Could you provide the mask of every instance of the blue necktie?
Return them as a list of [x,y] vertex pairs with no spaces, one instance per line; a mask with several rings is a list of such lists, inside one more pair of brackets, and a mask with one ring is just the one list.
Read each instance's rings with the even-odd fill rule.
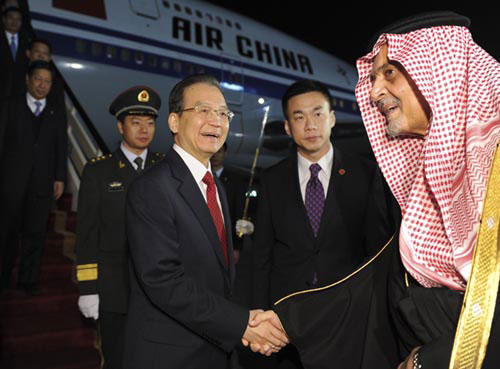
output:
[[33,103],[37,106],[36,107],[34,114],[35,116],[39,116],[41,112],[41,107],[42,103],[40,101],[36,101]]
[[12,34],[10,42],[10,48],[14,62],[16,59],[17,49],[16,40],[15,42],[15,38]]
[[324,190],[322,185],[318,177],[318,174],[321,169],[320,164],[312,164],[310,167],[311,176],[306,186],[305,203],[306,210],[314,233],[314,237],[318,237],[317,236],[319,229],[325,201]]

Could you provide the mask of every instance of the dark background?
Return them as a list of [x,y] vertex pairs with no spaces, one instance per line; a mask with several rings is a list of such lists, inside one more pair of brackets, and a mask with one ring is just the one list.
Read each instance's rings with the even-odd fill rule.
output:
[[[355,1],[339,6],[340,2],[328,1],[304,1],[300,2],[282,1],[209,0],[208,2],[238,13],[275,28],[321,49],[354,65],[357,58],[365,54],[371,37],[380,29],[389,24],[402,18],[423,12],[435,10],[450,10],[470,18],[472,23],[470,29],[475,41],[499,61],[500,59],[500,14],[490,7],[486,7],[478,1],[469,1],[467,5],[439,6],[426,5],[419,1],[412,5],[410,1],[378,1],[367,4]],[[347,9],[344,5],[350,5],[358,9]]]

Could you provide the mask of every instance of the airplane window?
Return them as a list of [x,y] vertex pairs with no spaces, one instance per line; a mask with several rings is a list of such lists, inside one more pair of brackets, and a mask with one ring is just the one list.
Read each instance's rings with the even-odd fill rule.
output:
[[336,98],[332,98],[332,106],[335,107],[337,106],[337,99]]
[[185,9],[185,11],[188,15],[192,15],[192,11],[191,8],[187,7],[183,8]]
[[182,65],[180,61],[174,61],[174,71],[177,73],[181,73],[182,71]]
[[86,46],[87,44],[85,40],[77,39],[76,42],[75,47],[76,45],[76,51],[80,54],[84,54],[86,50]]
[[163,0],[163,6],[166,8],[170,8],[170,5],[168,1],[167,0]]
[[222,25],[223,23],[222,18],[218,16],[216,16],[216,19],[218,23]]
[[176,2],[174,5],[175,10],[179,12],[181,12],[181,8]]
[[194,74],[194,66],[190,63],[186,63],[186,72],[189,76],[190,75]]
[[102,45],[98,43],[93,42],[92,44],[91,42],[91,53],[93,56],[97,56],[101,55],[102,51]]
[[235,22],[235,25],[238,30],[241,30],[241,25],[237,22]]
[[341,99],[339,102],[339,105],[342,109],[344,106],[344,100]]
[[107,58],[111,59],[115,57],[116,55],[116,48],[114,46],[108,45],[106,48],[106,54]]
[[170,63],[168,59],[162,59],[161,66],[163,69],[168,70],[170,67]]
[[212,23],[213,19],[212,15],[207,13],[206,15],[208,19],[209,19]]
[[203,15],[201,11],[197,10],[196,9],[195,13],[198,18],[203,18]]
[[205,70],[204,66],[199,65],[198,68],[198,73],[200,74],[204,74],[205,72]]
[[127,49],[123,49],[122,48],[120,57],[122,61],[127,62],[129,61],[130,57],[130,51]]
[[144,60],[144,55],[142,53],[138,52],[136,52],[135,55],[135,62],[138,64],[143,64]]
[[226,24],[227,26],[232,27],[232,22],[230,20],[226,19]]
[[157,63],[157,59],[155,55],[148,55],[147,61],[148,61],[149,66],[154,67],[156,67]]

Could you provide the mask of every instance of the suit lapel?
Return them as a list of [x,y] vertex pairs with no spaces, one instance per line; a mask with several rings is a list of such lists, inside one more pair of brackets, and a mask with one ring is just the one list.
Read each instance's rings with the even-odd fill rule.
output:
[[113,154],[116,159],[118,163],[118,172],[121,178],[125,180],[126,179],[134,178],[137,177],[137,172],[125,155],[121,149],[122,148],[118,148]]
[[227,249],[229,264],[229,272],[231,281],[231,285],[234,281],[234,276],[235,274],[233,256],[232,231],[232,224],[229,211],[229,207],[226,194],[221,180],[215,174],[214,177],[217,188],[217,190],[222,207],[221,212],[222,210],[224,220],[224,224],[226,233],[227,245]]
[[42,112],[42,118],[40,121],[40,125],[39,132],[37,140],[37,142],[42,142],[46,139],[45,138],[49,131],[49,126],[53,121],[54,111],[52,107],[48,102],[48,100],[46,100],[46,105],[43,111]]
[[[202,195],[199,187],[188,168],[180,156],[172,149],[167,153],[166,158],[172,168],[172,175],[178,179],[181,183],[178,189],[180,194],[192,210],[207,236],[219,262],[223,269],[228,273],[228,268],[226,264],[222,249],[212,217],[205,200]],[[224,213],[225,219],[227,219],[225,214]]]
[[[314,241],[314,236],[313,232],[302,195],[300,187],[298,169],[297,154],[293,154],[291,158],[290,163],[290,170],[292,178],[291,184],[292,200],[293,198],[292,205],[293,206],[291,215],[292,219],[304,219],[300,223],[304,224],[304,227],[308,238]],[[314,244],[313,242],[307,242],[306,245],[308,247]],[[296,223],[296,221],[293,221],[292,224]]]
[[336,149],[334,149],[334,161],[331,172],[327,195],[321,221],[317,239],[321,241],[316,243],[316,248],[318,248],[323,244],[322,239],[327,229],[332,227],[335,224],[343,221],[343,210],[345,206],[344,196],[342,196],[349,187],[345,187],[349,177],[345,175],[348,171],[349,168],[344,168],[344,164],[341,153]]

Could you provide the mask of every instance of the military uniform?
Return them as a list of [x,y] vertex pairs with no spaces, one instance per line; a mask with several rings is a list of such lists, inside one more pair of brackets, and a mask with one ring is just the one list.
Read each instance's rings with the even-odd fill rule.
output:
[[[122,368],[124,333],[128,309],[129,287],[128,250],[126,230],[126,216],[125,212],[127,191],[132,181],[140,175],[140,171],[147,169],[163,158],[164,154],[147,151],[147,157],[143,149],[141,156],[129,150],[132,141],[127,142],[127,137],[122,130],[123,144],[113,153],[91,159],[85,166],[80,184],[78,208],[76,253],[77,259],[76,273],[81,296],[79,302],[80,311],[87,317],[99,318],[98,324],[101,347],[105,369]],[[150,115],[156,117],[161,103],[158,95],[152,90],[142,85],[125,91],[114,100],[110,107],[110,113],[116,117],[124,128],[126,115]],[[140,156],[146,159],[136,168],[132,163]]]
[[[92,159],[85,167],[81,181],[79,197],[77,232],[77,277],[81,295],[100,294],[100,310],[122,313],[126,313],[128,306],[128,252],[126,240],[125,217],[126,194],[129,184],[139,175],[135,169],[119,148],[114,153]],[[148,152],[145,169],[163,158],[164,154]]]

